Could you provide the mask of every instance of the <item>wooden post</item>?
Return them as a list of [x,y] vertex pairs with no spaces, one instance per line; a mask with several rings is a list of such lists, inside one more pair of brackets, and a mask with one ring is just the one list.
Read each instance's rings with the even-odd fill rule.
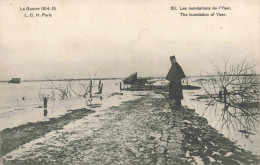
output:
[[120,90],[122,90],[122,83],[120,81]]
[[101,86],[101,80],[99,80],[99,83],[98,88],[102,87]]
[[47,109],[44,109],[44,117],[46,117],[48,113]]
[[44,108],[47,108],[47,99],[48,98],[44,97]]
[[102,82],[99,88],[99,92],[97,93],[102,94],[103,83]]
[[100,93],[102,94],[103,86],[103,82],[101,85]]
[[90,88],[90,92],[89,90],[90,94],[90,98],[92,98],[92,80],[90,80],[90,86],[89,84]]
[[100,79],[98,87],[99,91],[98,94],[102,94],[103,82],[102,84]]

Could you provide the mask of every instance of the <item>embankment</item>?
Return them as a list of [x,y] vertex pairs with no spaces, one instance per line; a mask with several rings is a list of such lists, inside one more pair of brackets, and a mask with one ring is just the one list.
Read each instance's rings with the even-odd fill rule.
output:
[[44,121],[35,123],[29,123],[21,125],[10,129],[8,128],[1,131],[0,132],[0,155],[2,156],[8,153],[22,145],[29,142],[33,140],[41,137],[47,133],[52,132],[50,131],[61,129],[67,124],[78,119],[82,118],[90,113],[93,113],[94,111],[88,109],[82,108],[84,109],[79,109],[71,111],[68,113],[64,115],[57,118],[52,118],[48,121]]

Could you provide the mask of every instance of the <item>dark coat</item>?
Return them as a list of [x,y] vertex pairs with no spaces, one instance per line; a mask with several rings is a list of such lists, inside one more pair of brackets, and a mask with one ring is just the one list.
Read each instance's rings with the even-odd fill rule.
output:
[[182,85],[181,80],[182,78],[186,77],[180,65],[176,62],[172,64],[171,68],[168,73],[166,77],[167,80],[170,81],[169,88],[169,98],[172,99],[183,99],[182,89]]

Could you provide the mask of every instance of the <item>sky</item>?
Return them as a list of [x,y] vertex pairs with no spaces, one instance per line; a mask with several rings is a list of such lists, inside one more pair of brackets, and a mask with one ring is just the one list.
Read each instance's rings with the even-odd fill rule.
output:
[[[223,67],[223,59],[229,59],[230,63],[235,64],[239,63],[246,58],[248,63],[256,66],[259,71],[260,51],[259,28],[259,2],[255,0],[250,1],[246,0],[165,0],[158,1],[152,0],[27,0],[0,0],[0,80],[8,80],[15,77],[32,80],[41,79],[80,78],[98,77],[102,78],[119,77],[125,77],[137,71],[140,77],[165,76],[170,68],[169,56],[175,55],[187,76],[212,74],[213,64]],[[224,13],[228,16],[222,17],[181,17],[179,7],[196,6],[227,6],[232,8]],[[52,18],[38,18],[24,17],[24,13],[34,13],[35,11],[20,11],[22,7],[42,7],[44,6],[55,7],[57,11],[46,11],[52,14]],[[171,6],[177,6],[177,11],[170,10]],[[191,13],[212,11],[186,11]],[[42,13],[44,11],[36,11]]]

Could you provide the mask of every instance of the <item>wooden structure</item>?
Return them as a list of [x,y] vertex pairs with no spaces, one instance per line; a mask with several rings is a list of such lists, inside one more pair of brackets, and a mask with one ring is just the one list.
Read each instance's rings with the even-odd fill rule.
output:
[[124,79],[123,78],[123,83],[127,85],[132,85],[136,83],[137,77],[137,72],[132,74],[131,75]]
[[103,84],[100,79],[99,81],[98,90],[99,91],[94,94],[102,94]]
[[20,83],[21,79],[19,78],[12,78],[12,80],[9,80],[8,83]]
[[[130,85],[131,87],[135,86],[133,87],[140,87],[145,86],[145,85],[147,82],[147,78],[138,78],[137,76],[137,72],[134,73],[124,79],[123,80],[124,85]],[[121,83],[120,85],[120,89],[122,89]]]

